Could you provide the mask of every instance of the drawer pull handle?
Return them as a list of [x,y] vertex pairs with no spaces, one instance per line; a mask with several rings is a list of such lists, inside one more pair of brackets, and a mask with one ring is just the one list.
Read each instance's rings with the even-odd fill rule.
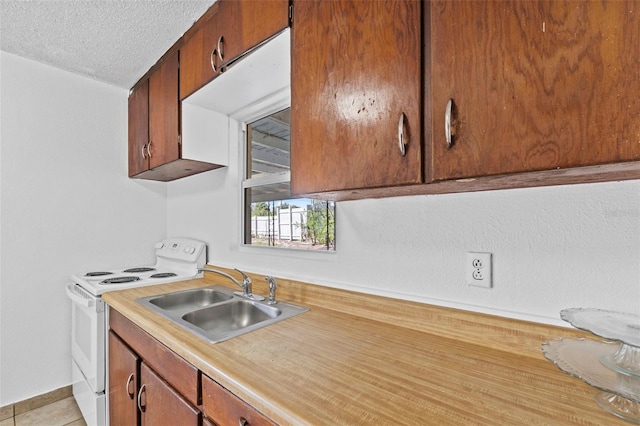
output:
[[132,382],[134,378],[134,374],[132,373],[131,373],[128,378],[126,384],[126,391],[130,398],[131,399],[133,399],[135,395],[135,389],[134,391],[130,391],[130,389]]
[[240,417],[238,421],[238,426],[250,426],[250,424],[244,417]]
[[145,154],[145,151],[147,147],[147,144],[146,144],[142,146],[141,150],[142,158],[145,159],[147,158]]
[[453,100],[449,99],[446,106],[445,113],[445,135],[447,146],[450,149],[453,144],[452,121]]
[[405,127],[406,117],[404,113],[401,113],[399,118],[398,127],[398,140],[400,151],[402,156],[406,156],[406,149],[407,141],[405,135]]
[[152,144],[152,143],[150,140],[149,143],[147,145],[147,150],[148,158],[151,158],[152,156],[150,149],[150,148]]
[[140,389],[138,393],[137,402],[138,408],[143,414],[146,410],[146,400],[144,405],[143,403],[142,405],[142,394],[145,393],[146,395],[146,386],[147,385],[143,384]]

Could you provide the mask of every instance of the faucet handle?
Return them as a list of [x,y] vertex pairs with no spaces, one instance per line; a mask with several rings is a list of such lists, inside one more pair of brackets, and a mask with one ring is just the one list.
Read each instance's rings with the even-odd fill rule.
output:
[[251,278],[248,276],[242,271],[236,268],[233,268],[242,275],[243,279],[243,283],[246,285],[250,285],[252,282]]
[[268,281],[269,285],[269,293],[268,304],[271,305],[276,304],[275,295],[277,287],[277,283],[275,279],[271,276],[267,276],[264,278]]

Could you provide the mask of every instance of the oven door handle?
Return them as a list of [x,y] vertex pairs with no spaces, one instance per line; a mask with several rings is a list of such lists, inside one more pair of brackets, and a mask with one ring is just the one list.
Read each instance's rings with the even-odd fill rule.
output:
[[90,308],[94,306],[95,302],[93,299],[85,298],[77,294],[74,290],[75,284],[69,283],[66,287],[66,292],[68,297],[75,303],[86,308]]

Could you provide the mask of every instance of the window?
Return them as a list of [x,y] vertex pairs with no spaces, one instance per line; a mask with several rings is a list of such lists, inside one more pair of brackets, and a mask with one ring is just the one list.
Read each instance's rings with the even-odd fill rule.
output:
[[253,246],[266,246],[299,249],[331,251],[335,251],[335,202],[302,198],[292,198],[290,190],[290,107],[250,123],[246,127],[246,172],[242,187],[244,192],[244,243]]

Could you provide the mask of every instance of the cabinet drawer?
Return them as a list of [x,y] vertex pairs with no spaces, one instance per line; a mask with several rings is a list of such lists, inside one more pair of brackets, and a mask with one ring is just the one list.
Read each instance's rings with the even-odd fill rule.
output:
[[117,311],[110,309],[110,328],[117,334],[150,366],[157,372],[161,372],[164,379],[191,403],[195,406],[199,405],[198,384],[199,371],[193,366],[152,337]]
[[208,377],[204,375],[202,377],[202,402],[204,415],[212,420],[220,426],[235,426],[241,424],[254,426],[269,425],[276,425],[273,422]]

